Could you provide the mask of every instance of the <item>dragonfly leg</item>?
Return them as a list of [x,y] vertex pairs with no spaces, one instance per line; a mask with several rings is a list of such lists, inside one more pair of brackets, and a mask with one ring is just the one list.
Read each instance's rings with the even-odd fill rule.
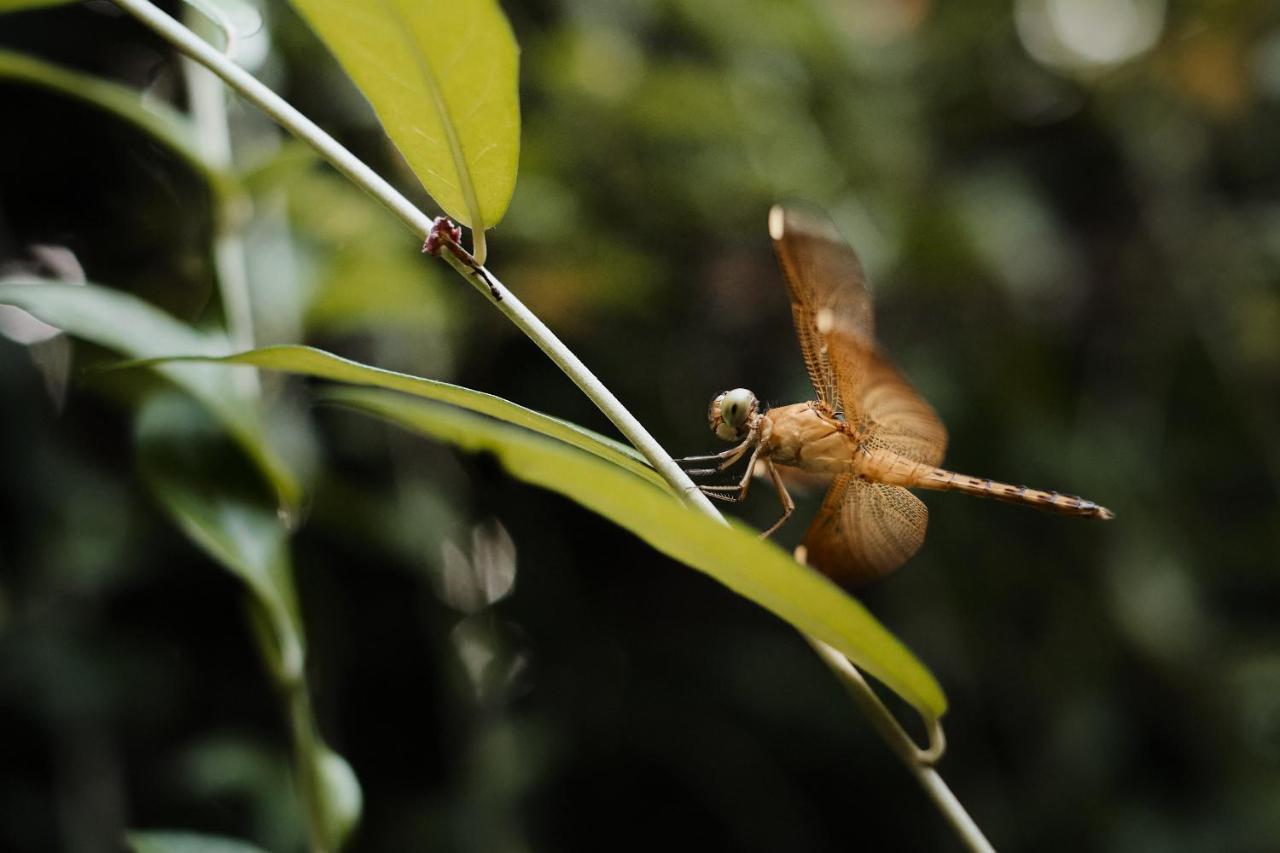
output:
[[721,453],[705,456],[698,456],[686,457],[675,460],[677,463],[716,460],[721,460],[719,465],[711,468],[697,469],[687,469],[686,473],[692,476],[706,476],[722,471],[736,463],[751,447],[757,437],[752,433],[742,444]]
[[734,447],[722,452],[714,454],[689,456],[675,459],[677,463],[690,462],[699,462],[717,460],[722,460],[737,451],[740,447]]
[[761,534],[761,538],[767,538],[783,525],[795,510],[795,505],[772,461],[766,458],[764,463],[777,492],[783,507],[783,514],[779,520]]
[[703,486],[699,487],[702,492],[710,497],[733,502],[740,502],[746,499],[750,486],[756,460],[762,449],[762,445],[757,445],[748,462],[743,476],[737,485],[723,485]]

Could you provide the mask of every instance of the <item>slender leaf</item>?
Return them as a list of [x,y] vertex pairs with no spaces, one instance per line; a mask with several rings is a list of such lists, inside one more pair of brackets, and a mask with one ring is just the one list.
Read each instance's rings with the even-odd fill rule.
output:
[[519,149],[518,49],[506,18],[495,0],[292,0],[371,103],[387,133],[430,194],[448,215],[479,232],[496,224],[505,213],[514,188]]
[[[139,360],[178,352],[221,356],[230,349],[225,337],[199,332],[148,303],[125,293],[96,285],[74,285],[29,279],[13,279],[0,282],[0,304],[14,305],[76,337],[80,337]],[[281,502],[289,509],[296,507],[302,494],[299,484],[267,441],[254,399],[241,391],[232,372],[214,364],[159,364],[156,370],[204,404],[242,446],[272,484]]]
[[88,103],[107,112],[147,133],[158,142],[178,155],[196,172],[204,177],[217,193],[226,195],[231,189],[231,177],[210,166],[200,153],[190,124],[184,116],[163,102],[145,103],[137,90],[59,66],[22,53],[0,49],[0,79],[14,80],[47,88],[67,97]]
[[261,848],[240,840],[181,831],[134,831],[127,834],[126,842],[128,849],[134,853],[264,853]]
[[517,478],[560,493],[631,531],[659,551],[708,574],[732,590],[752,600],[804,632],[829,644],[905,699],[929,720],[939,718],[946,710],[946,697],[929,671],[858,602],[821,575],[803,567],[771,542],[760,540],[756,532],[740,524],[720,525],[689,509],[667,493],[577,449],[517,427],[447,405],[418,401],[384,391],[351,389],[333,393],[328,399],[383,417],[406,428],[473,452],[489,451]]
[[186,359],[157,359],[147,363],[196,360],[242,364],[360,385],[400,391],[422,398],[450,404],[522,427],[566,443],[616,465],[665,490],[668,485],[633,448],[572,423],[543,414],[495,396],[454,385],[364,365],[314,348],[301,346],[275,346],[217,358]]

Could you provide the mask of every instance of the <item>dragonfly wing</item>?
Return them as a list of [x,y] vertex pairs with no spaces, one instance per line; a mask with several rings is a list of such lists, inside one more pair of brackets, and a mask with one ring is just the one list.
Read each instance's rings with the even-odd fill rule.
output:
[[935,412],[877,347],[874,335],[874,314],[864,272],[856,254],[826,215],[810,207],[778,206],[770,211],[769,226],[778,259],[788,285],[797,334],[811,379],[821,400],[858,427],[864,442],[873,447],[886,447],[906,457],[934,465],[941,464],[948,436]]
[[834,411],[844,412],[859,401],[848,393],[859,386],[865,366],[865,354],[874,350],[874,322],[872,305],[861,265],[856,255],[826,215],[812,208],[775,205],[769,213],[769,228],[777,256],[788,285],[797,335],[809,375],[820,400]]
[[887,575],[905,563],[921,547],[927,526],[928,511],[924,504],[910,492],[901,487],[871,482],[851,474],[842,474],[836,478],[804,540],[809,563],[838,582],[859,586]]
[[862,384],[858,389],[858,407],[864,420],[863,445],[871,449],[884,447],[913,460],[936,466],[943,461],[948,438],[947,432],[932,406],[920,396],[908,381],[882,353],[874,352],[868,356]]

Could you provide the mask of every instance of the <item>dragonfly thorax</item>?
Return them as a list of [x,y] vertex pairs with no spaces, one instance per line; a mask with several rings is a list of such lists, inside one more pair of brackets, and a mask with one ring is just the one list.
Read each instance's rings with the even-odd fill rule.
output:
[[739,441],[747,436],[758,414],[758,400],[752,392],[744,388],[737,388],[719,394],[712,400],[708,414],[711,429],[720,438],[726,441]]

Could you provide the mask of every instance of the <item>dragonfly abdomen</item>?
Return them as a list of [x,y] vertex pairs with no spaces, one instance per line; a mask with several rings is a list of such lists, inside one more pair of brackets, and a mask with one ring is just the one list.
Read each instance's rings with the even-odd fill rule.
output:
[[915,485],[932,489],[957,491],[1007,502],[1025,504],[1047,511],[1065,515],[1109,520],[1115,516],[1110,510],[1086,499],[1053,491],[1047,491],[964,475],[938,468],[934,468]]
[[914,487],[924,485],[922,481],[926,479],[934,472],[940,470],[929,464],[915,460],[884,447],[872,447],[865,443],[857,444],[857,452],[853,455],[851,471],[871,481],[906,487]]

